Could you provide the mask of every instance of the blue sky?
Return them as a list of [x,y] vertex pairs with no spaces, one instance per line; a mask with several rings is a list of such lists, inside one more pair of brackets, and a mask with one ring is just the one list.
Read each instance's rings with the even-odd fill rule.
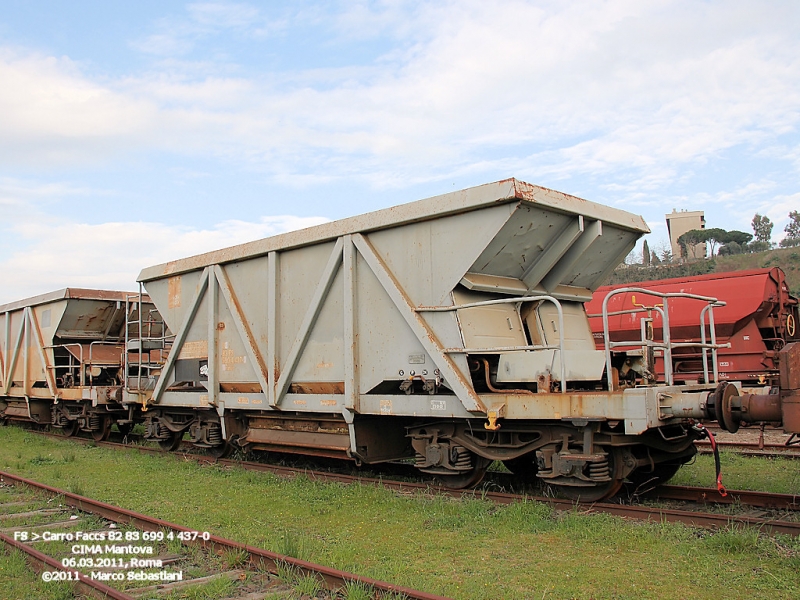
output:
[[673,208],[705,211],[708,226],[749,231],[753,213],[767,214],[775,223],[774,238],[779,241],[789,211],[800,208],[800,2],[711,1],[391,2],[25,2],[6,0],[0,4],[0,279],[0,303],[67,286],[133,289],[141,267],[285,231],[512,176],[643,215],[652,229],[651,248],[665,241],[664,215]]

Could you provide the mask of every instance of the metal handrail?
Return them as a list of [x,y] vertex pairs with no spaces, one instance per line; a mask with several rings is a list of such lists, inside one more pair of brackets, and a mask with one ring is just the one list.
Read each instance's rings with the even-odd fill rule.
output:
[[[713,313],[713,308],[726,306],[725,302],[712,297],[682,292],[673,292],[663,293],[643,288],[630,287],[613,290],[604,298],[602,306],[603,332],[606,361],[606,371],[611,382],[611,349],[622,346],[641,345],[643,352],[649,348],[658,348],[664,350],[664,372],[667,385],[673,385],[674,377],[672,366],[672,350],[676,348],[694,347],[703,349],[704,365],[704,381],[708,383],[707,349],[712,349],[714,383],[718,382],[717,349],[730,347],[730,343],[717,345]],[[681,298],[702,301],[709,303],[700,311],[701,343],[687,342],[672,343],[669,319],[669,307],[668,302],[670,298]],[[641,320],[641,339],[616,342],[610,341],[609,320],[610,315],[631,314],[650,311],[654,310],[661,315],[663,341],[647,340],[645,334],[645,321]],[[608,308],[609,299],[615,295],[632,292],[638,293],[663,299],[663,307],[656,306],[622,310],[609,313]],[[705,316],[708,312],[711,343],[706,343],[705,328]]]
[[[84,365],[83,356],[83,345],[76,342],[69,343],[43,346],[43,349],[48,349],[65,348],[71,346],[76,346],[80,349],[79,358],[79,363],[78,367],[79,373],[79,384],[82,388],[85,384],[85,377],[83,365]],[[74,370],[75,366],[72,362],[73,354],[69,352],[70,362],[65,368],[69,371]],[[64,368],[63,366],[57,365],[49,365],[49,367],[53,369],[54,375],[57,368]]]
[[[714,382],[718,382],[718,357],[716,339],[714,316],[713,309],[716,304],[709,304],[700,312],[701,328],[701,336],[703,359],[704,381],[708,382],[707,348],[705,346],[706,341],[705,328],[705,314],[708,313],[709,317],[709,330],[711,339],[712,363]],[[730,347],[730,342],[725,346]]]
[[[106,345],[118,347],[120,343],[116,342],[95,341],[89,343],[89,360],[88,365],[91,367],[93,364],[93,345]],[[90,369],[89,374],[89,384],[90,390],[93,386],[93,375]]]
[[415,308],[415,312],[450,312],[462,309],[501,304],[517,304],[517,311],[524,302],[547,301],[552,302],[556,307],[558,314],[559,344],[538,345],[514,346],[488,349],[476,348],[445,348],[441,351],[448,353],[480,353],[501,351],[506,352],[549,349],[558,349],[560,361],[560,379],[562,393],[566,393],[566,375],[564,341],[564,326],[563,309],[560,302],[554,297],[546,295],[538,296],[524,296],[482,301],[450,306],[423,306]]
[[[143,391],[152,388],[151,382],[146,382],[143,388],[143,370],[153,368],[153,363],[149,360],[144,362],[144,340],[162,342],[162,347],[166,348],[168,342],[175,338],[175,334],[167,334],[166,321],[152,318],[152,314],[158,310],[149,310],[150,318],[144,319],[144,293],[142,284],[140,282],[138,294],[130,294],[126,296],[125,352],[124,357],[124,385],[127,390],[139,394]],[[137,350],[138,358],[135,363],[129,360],[130,350],[130,343],[138,340]],[[134,363],[137,367],[135,389],[129,383],[131,379],[129,375],[130,368]],[[138,337],[131,336],[131,326],[138,326]],[[132,308],[137,309],[137,317],[133,322],[130,318]],[[162,335],[155,336],[151,335],[154,327],[158,327]],[[144,335],[146,326],[148,335]],[[145,378],[150,379],[149,375]]]

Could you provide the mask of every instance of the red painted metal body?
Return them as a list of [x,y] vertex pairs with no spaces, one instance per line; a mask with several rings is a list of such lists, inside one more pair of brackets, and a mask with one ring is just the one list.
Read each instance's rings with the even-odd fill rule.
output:
[[[800,339],[798,328],[798,300],[790,295],[783,271],[777,268],[762,269],[599,287],[586,307],[590,321],[597,348],[603,348],[602,301],[610,291],[626,287],[651,289],[658,292],[682,292],[714,297],[725,302],[726,306],[714,309],[717,343],[730,343],[732,347],[719,349],[718,362],[720,378],[753,386],[778,385],[779,369],[776,352],[788,342]],[[698,324],[699,302],[674,298],[668,302],[672,342],[700,341],[701,333]],[[675,380],[702,381],[703,374],[702,355],[699,350],[686,348],[673,352]],[[642,313],[614,315],[609,317],[609,332],[612,342],[639,338]],[[614,296],[609,301],[609,313],[632,309],[635,303],[652,305],[661,300],[641,293],[630,292]],[[662,339],[661,317],[656,314],[654,322],[655,338]],[[662,380],[664,376],[663,357],[656,357],[657,376]]]

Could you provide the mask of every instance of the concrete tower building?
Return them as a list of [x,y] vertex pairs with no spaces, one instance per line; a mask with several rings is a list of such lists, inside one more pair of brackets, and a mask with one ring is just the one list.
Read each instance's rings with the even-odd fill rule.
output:
[[673,209],[672,213],[665,215],[667,227],[670,239],[672,253],[673,257],[679,257],[684,259],[691,258],[705,258],[706,254],[706,243],[695,244],[693,248],[687,247],[688,256],[685,256],[678,242],[678,238],[685,233],[694,229],[705,229],[704,211],[677,211]]

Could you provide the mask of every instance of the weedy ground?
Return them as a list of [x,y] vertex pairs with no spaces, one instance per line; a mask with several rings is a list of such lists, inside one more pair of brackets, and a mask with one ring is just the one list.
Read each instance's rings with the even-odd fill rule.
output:
[[[371,486],[318,483],[302,477],[290,479],[233,468],[201,465],[172,456],[123,452],[44,438],[14,427],[0,428],[0,469],[200,530],[378,579],[457,598],[491,599],[556,598],[697,598],[800,598],[800,541],[784,536],[770,537],[735,528],[712,532],[671,524],[630,522],[610,516],[586,514],[579,509],[560,513],[532,500],[501,507],[482,499],[478,490],[472,498],[456,500],[433,494],[403,494]],[[800,493],[796,462],[724,456],[726,485],[793,493]],[[21,569],[17,557],[0,556],[0,594],[7,598],[27,598],[12,593]],[[713,479],[713,465],[701,457],[677,477],[676,482],[708,485]],[[315,592],[314,582],[293,581],[295,595]],[[364,597],[363,590],[353,590],[352,598]]]
[[[722,450],[720,458],[724,486],[731,489],[762,491],[790,494],[800,494],[800,459],[750,457]],[[714,487],[715,473],[714,458],[710,455],[700,455],[695,458],[693,464],[682,467],[669,484],[708,487]]]

